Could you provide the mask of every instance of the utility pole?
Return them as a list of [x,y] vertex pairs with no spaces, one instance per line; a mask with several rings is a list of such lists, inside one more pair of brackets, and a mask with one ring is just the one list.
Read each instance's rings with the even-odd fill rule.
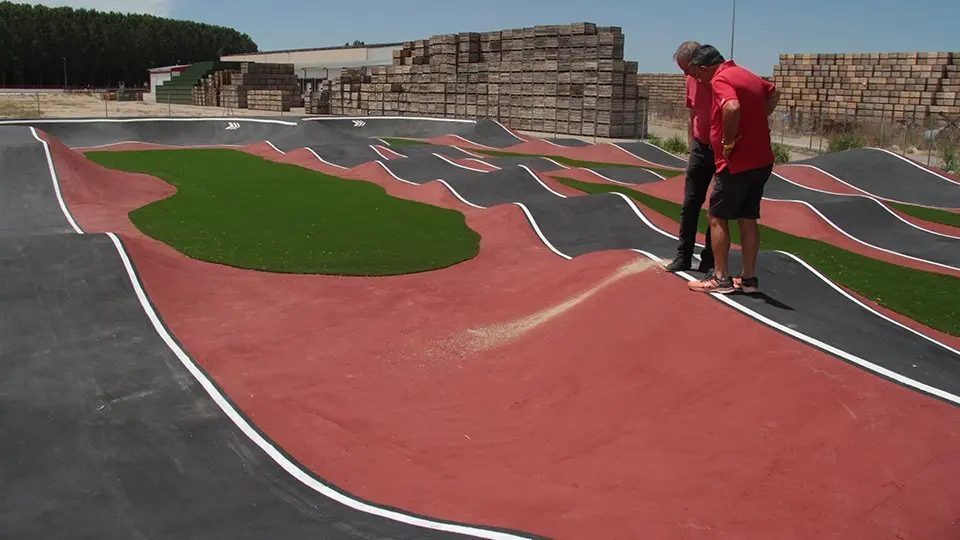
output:
[[735,27],[736,13],[736,0],[733,0],[733,7],[731,33],[731,42],[730,59],[733,60],[734,46]]

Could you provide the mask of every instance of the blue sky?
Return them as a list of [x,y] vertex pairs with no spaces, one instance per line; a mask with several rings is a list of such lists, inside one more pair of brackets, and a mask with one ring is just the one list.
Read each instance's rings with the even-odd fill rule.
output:
[[[357,39],[370,43],[423,39],[435,34],[490,30],[583,21],[622,28],[626,38],[625,57],[639,62],[639,72],[678,72],[670,57],[678,44],[688,38],[716,45],[725,55],[729,53],[732,0],[657,2],[642,0],[485,0],[481,1],[403,0],[267,0],[49,0],[41,3],[121,11],[139,11],[233,27],[250,35],[262,50],[333,46]],[[781,52],[795,53],[949,51],[960,52],[956,23],[960,20],[960,0],[928,0],[911,5],[907,1],[878,0],[737,0],[737,21],[734,60],[763,75],[769,75]]]

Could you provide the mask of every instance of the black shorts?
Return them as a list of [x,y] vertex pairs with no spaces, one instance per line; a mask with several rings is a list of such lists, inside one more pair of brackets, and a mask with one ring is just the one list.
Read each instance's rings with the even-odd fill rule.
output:
[[728,220],[741,219],[760,219],[760,206],[765,185],[773,170],[773,164],[735,174],[730,174],[729,169],[725,169],[716,175],[716,181],[710,199],[710,215],[716,218]]

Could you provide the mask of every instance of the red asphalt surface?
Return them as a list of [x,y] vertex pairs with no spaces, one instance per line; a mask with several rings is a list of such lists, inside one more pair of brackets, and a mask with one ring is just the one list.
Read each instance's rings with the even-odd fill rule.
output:
[[[541,245],[519,208],[511,204],[478,211],[457,201],[439,182],[417,187],[393,180],[378,164],[366,164],[340,173],[380,184],[392,195],[457,209],[482,236],[480,255],[454,267],[427,273],[376,279],[274,274],[238,269],[190,259],[137,231],[125,216],[128,210],[172,193],[171,187],[154,178],[106,170],[54,141],[50,146],[66,203],[86,232],[111,231],[122,237],[149,295],[175,337],[265,434],[325,480],[367,500],[445,519],[512,528],[556,538],[761,539],[956,538],[960,502],[960,425],[957,408],[874,376],[749,319],[705,295],[689,292],[683,281],[656,268],[618,280],[566,312],[497,347],[470,353],[451,340],[469,328],[511,321],[554,306],[593,287],[637,255],[623,251],[594,253],[567,262]],[[280,154],[256,144],[252,152],[319,170],[325,166],[306,152]]]

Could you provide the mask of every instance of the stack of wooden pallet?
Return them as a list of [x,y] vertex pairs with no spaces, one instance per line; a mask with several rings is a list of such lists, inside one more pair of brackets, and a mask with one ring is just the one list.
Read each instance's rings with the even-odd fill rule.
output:
[[371,68],[369,80],[359,79],[347,69],[342,70],[346,79],[333,87],[332,114],[363,115],[420,115],[495,119],[510,127],[535,131],[613,137],[637,135],[637,63],[624,61],[624,36],[619,27],[599,27],[591,22],[557,26],[544,26],[488,32],[435,35],[428,40],[407,42],[394,55],[394,66]]
[[[231,77],[231,82],[244,88],[247,95],[247,107],[251,109],[277,111],[289,111],[291,107],[302,107],[302,99],[293,64],[271,64],[248,62],[243,62],[240,67],[240,71]],[[260,107],[271,107],[265,110]]]
[[310,92],[305,102],[305,114],[331,114],[331,105],[330,101],[331,95],[332,82],[326,81],[321,89]]
[[782,92],[782,104],[789,110],[811,110],[828,118],[888,118],[921,121],[929,114],[960,115],[960,53],[921,53],[786,54],[781,54],[778,65],[774,67],[774,81]]

